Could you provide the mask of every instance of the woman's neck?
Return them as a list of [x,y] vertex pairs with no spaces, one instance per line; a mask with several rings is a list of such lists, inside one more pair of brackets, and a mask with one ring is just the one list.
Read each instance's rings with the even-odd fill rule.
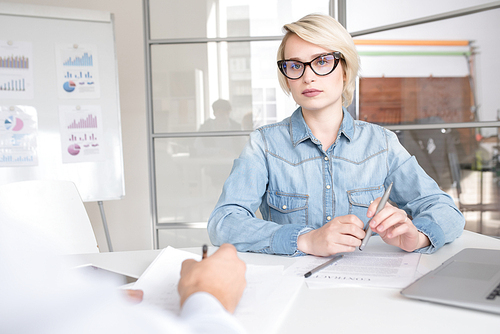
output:
[[306,123],[309,127],[314,135],[321,143],[324,151],[326,152],[330,146],[334,143],[337,137],[339,129],[343,119],[343,109],[334,112],[330,111],[310,111],[302,109],[302,111],[304,119]]

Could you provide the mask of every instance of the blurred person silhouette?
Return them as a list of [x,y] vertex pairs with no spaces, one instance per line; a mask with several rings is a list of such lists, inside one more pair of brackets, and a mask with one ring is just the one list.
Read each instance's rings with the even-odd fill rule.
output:
[[[225,180],[229,174],[233,160],[239,155],[246,141],[246,137],[238,136],[208,136],[197,138],[194,143],[194,151],[197,157],[209,158],[203,164],[203,168],[205,172],[210,178],[213,185],[220,186]],[[228,100],[222,99],[218,99],[212,105],[213,111],[215,118],[209,118],[199,127],[199,132],[239,131],[241,131],[241,125],[230,117],[232,110],[231,104]]]
[[215,131],[236,131],[241,130],[241,125],[237,122],[233,120],[230,116],[232,110],[232,106],[228,100],[218,99],[212,105],[213,112],[215,118],[209,118],[200,126],[199,130],[200,132]]
[[114,279],[97,273],[87,274],[76,269],[70,258],[64,256],[59,249],[58,241],[47,237],[42,229],[33,229],[18,219],[3,219],[0,224],[0,257],[2,297],[0,305],[0,333],[28,333],[50,334],[69,333],[77,334],[90,333],[169,333],[182,334],[205,333],[244,333],[244,330],[232,314],[238,304],[246,285],[245,275],[246,265],[238,258],[235,248],[228,244],[221,247],[213,254],[202,261],[189,260],[183,261],[178,288],[181,302],[181,310],[179,315],[137,302],[142,300],[142,290],[126,290],[128,294],[118,287]]

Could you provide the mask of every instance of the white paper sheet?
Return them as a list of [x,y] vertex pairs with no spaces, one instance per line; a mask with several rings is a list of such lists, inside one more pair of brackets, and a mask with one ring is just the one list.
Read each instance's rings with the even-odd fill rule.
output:
[[96,99],[100,98],[100,85],[98,61],[97,50],[97,45],[91,45],[63,44],[65,45],[56,45],[56,51],[57,85],[58,95],[60,99]]
[[37,111],[34,107],[21,105],[11,106],[6,105],[0,107],[0,167],[31,166],[38,166],[38,149],[37,145],[38,137],[38,116]]
[[95,105],[59,105],[59,125],[61,141],[61,153],[63,163],[89,162],[104,161],[106,158],[105,149],[106,143],[103,134],[104,132],[101,106]]
[[0,40],[0,100],[9,99],[34,99],[33,60],[33,46],[31,42]]
[[[249,333],[272,333],[276,331],[284,314],[303,284],[304,278],[299,276],[283,276],[283,266],[271,266],[247,265],[246,279],[247,285],[240,302],[234,314]],[[143,290],[144,294],[143,302],[152,304],[178,314],[180,310],[180,298],[177,291],[177,284],[180,277],[180,271],[182,262],[187,259],[201,260],[202,256],[170,247],[166,247],[158,256],[137,281],[132,288]]]
[[[390,252],[355,252],[353,253],[345,253],[344,257],[330,266],[325,268],[306,279],[306,283],[309,288],[325,288],[345,286],[363,286],[397,288],[404,288],[416,279],[416,271],[420,258],[420,253]],[[330,258],[308,256],[299,259],[285,271],[285,275],[300,276],[328,260]]]

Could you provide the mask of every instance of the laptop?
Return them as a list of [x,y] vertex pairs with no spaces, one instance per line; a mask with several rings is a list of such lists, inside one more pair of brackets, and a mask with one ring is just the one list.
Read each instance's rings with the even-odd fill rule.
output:
[[401,291],[401,294],[409,298],[467,308],[494,313],[500,314],[500,250],[481,249],[473,248],[466,248],[450,258],[434,270],[428,273]]

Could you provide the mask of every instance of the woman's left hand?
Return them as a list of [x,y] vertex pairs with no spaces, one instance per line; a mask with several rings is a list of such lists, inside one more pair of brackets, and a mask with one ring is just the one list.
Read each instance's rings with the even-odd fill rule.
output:
[[382,198],[378,198],[371,203],[368,209],[367,217],[372,217],[370,224],[372,231],[379,234],[384,241],[388,244],[396,246],[408,252],[411,252],[417,249],[428,246],[430,245],[430,241],[423,233],[419,232],[407,215],[405,211],[397,208],[388,203],[385,206],[377,215],[373,216],[381,199]]

